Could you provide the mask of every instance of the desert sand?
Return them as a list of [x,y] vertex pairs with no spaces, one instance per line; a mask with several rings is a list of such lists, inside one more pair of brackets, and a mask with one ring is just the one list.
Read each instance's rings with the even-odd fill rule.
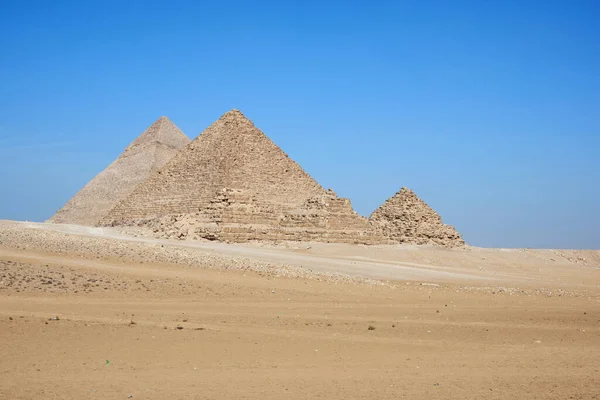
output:
[[0,398],[7,399],[165,399],[298,399],[315,398],[338,399],[599,399],[600,391],[600,251],[508,250],[467,247],[454,249],[409,245],[367,246],[322,243],[234,244],[203,241],[190,242],[149,238],[116,229],[12,222],[0,222]]

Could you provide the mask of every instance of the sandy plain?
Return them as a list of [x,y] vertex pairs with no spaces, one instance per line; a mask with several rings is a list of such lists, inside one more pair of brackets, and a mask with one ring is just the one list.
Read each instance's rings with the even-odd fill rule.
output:
[[165,399],[403,399],[600,399],[600,251],[462,249],[407,246],[360,246],[298,243],[237,245],[209,242],[181,242],[151,239],[112,229],[2,221],[0,227],[0,397],[4,399]]

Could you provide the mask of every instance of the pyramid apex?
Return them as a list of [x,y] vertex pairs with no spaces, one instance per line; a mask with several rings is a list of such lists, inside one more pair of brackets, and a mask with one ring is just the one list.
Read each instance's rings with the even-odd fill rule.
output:
[[250,126],[254,127],[253,122],[243,114],[240,110],[236,109],[231,109],[233,110],[228,111],[221,116],[218,121],[227,125],[242,126],[242,125],[246,126]]
[[235,109],[232,109],[223,114],[221,118],[230,117],[234,117],[239,118],[239,117],[247,119],[243,113],[239,110],[234,108]]
[[126,157],[137,153],[148,146],[157,144],[165,145],[172,148],[181,148],[191,141],[167,116],[161,116],[156,120],[140,135],[127,147],[120,157]]
[[409,188],[405,186],[402,186],[400,190],[396,193],[399,194],[414,194],[414,191]]

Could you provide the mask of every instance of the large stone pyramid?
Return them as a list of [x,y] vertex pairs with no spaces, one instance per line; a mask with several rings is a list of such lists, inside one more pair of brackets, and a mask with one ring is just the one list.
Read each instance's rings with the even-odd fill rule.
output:
[[339,198],[332,192],[324,189],[238,110],[232,110],[225,114],[203,132],[197,138],[121,202],[101,221],[101,225],[134,225],[150,227],[157,236],[164,237],[216,239],[237,242],[251,240],[310,240],[365,243],[373,240],[368,220],[355,213],[348,199]]
[[128,146],[122,154],[104,170],[95,177],[72,198],[51,218],[49,222],[85,225],[95,226],[118,203],[134,191],[136,186],[165,164],[169,160],[182,148],[190,142],[189,138],[175,125],[166,117],[161,117]]
[[395,243],[432,244],[453,247],[464,245],[465,243],[460,234],[451,226],[443,224],[441,217],[412,191],[404,187],[371,214],[370,220],[378,232]]

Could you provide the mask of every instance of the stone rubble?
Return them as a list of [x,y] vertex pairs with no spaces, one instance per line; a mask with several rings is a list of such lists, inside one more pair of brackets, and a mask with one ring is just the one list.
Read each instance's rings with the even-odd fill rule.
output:
[[466,245],[460,234],[451,226],[443,224],[441,217],[423,201],[410,189],[404,187],[371,214],[370,220],[380,234],[396,243],[407,243],[423,245],[430,244],[453,247]]

